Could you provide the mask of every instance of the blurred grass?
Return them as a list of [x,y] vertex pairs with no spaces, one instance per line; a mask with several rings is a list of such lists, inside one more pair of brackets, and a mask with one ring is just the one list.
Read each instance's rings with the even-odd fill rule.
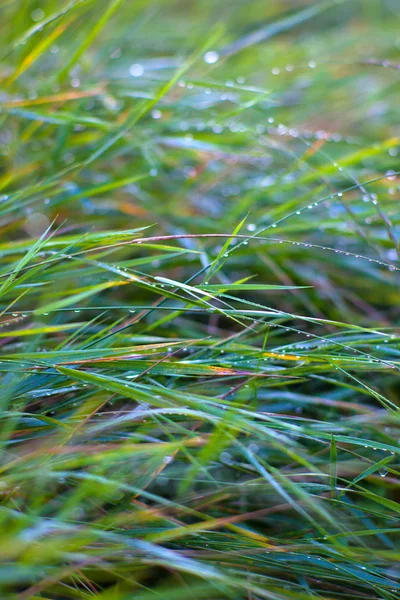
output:
[[400,59],[399,6],[395,0],[285,0],[169,1],[77,0],[69,2],[3,1],[0,6],[0,341],[1,349],[0,598],[15,600],[242,599],[301,600],[306,598],[394,600],[399,597],[399,379],[400,357],[399,302],[399,145],[398,103]]

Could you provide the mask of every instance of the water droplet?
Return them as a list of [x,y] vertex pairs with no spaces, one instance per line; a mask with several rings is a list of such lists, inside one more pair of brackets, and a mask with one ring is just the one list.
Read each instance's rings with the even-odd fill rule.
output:
[[222,462],[228,463],[228,464],[232,462],[232,458],[230,453],[225,451],[220,454],[220,458]]
[[36,22],[40,21],[44,18],[45,14],[43,10],[40,8],[35,8],[31,13],[31,17],[32,21]]
[[218,134],[222,133],[223,129],[223,128],[220,124],[216,124],[212,127],[212,131],[217,134]]
[[204,54],[204,61],[208,64],[215,64],[219,59],[219,55],[216,51],[210,50]]
[[162,112],[160,110],[156,109],[153,109],[151,113],[152,118],[157,120],[161,118],[162,116]]
[[129,70],[131,76],[135,77],[139,77],[143,75],[144,73],[144,68],[141,64],[137,63],[136,63],[132,65],[131,66]]
[[121,48],[114,48],[110,53],[110,58],[115,59],[119,58],[121,55]]
[[247,226],[247,230],[251,232],[255,231],[256,229],[256,225],[254,224],[248,224]]
[[312,68],[313,69],[317,67],[317,63],[313,60],[310,60],[308,64],[309,68]]
[[385,467],[383,467],[379,469],[379,474],[381,477],[385,477],[388,473],[388,469]]

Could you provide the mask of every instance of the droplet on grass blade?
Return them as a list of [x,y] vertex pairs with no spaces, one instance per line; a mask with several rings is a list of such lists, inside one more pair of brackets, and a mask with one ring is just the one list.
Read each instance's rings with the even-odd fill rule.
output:
[[40,8],[35,8],[31,13],[31,19],[35,22],[41,21],[43,19],[45,15],[44,11]]
[[218,52],[214,51],[215,50],[211,50],[205,53],[203,58],[205,63],[210,64],[214,64],[219,61],[219,56]]
[[142,65],[138,63],[132,64],[129,70],[131,76],[135,77],[139,77],[143,75],[144,73],[144,69]]
[[119,58],[121,55],[121,48],[114,48],[110,53],[110,58],[115,59]]

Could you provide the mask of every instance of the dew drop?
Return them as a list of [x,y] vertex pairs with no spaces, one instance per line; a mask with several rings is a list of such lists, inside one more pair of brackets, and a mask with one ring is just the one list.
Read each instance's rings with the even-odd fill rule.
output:
[[121,49],[119,48],[114,48],[110,53],[110,58],[115,59],[119,58],[121,55]]
[[212,127],[212,131],[217,134],[221,133],[223,131],[223,127],[221,125],[217,124]]
[[45,15],[44,11],[40,8],[35,8],[31,13],[31,19],[35,22],[41,21],[43,19]]
[[139,77],[143,75],[144,73],[144,69],[142,65],[138,63],[132,64],[129,70],[131,76],[135,77]]
[[205,63],[210,64],[215,64],[219,59],[219,54],[215,51],[211,50],[205,53],[203,58]]

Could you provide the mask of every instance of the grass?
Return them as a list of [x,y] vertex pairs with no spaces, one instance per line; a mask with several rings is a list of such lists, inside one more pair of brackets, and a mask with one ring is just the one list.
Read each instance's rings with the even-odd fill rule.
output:
[[173,1],[73,0],[68,2],[1,2],[0,193],[0,341],[1,349],[0,596],[6,600],[148,600],[153,599],[396,600],[400,591],[399,382],[400,357],[399,268],[399,129],[397,117],[399,60],[398,5],[392,1],[277,0]]

